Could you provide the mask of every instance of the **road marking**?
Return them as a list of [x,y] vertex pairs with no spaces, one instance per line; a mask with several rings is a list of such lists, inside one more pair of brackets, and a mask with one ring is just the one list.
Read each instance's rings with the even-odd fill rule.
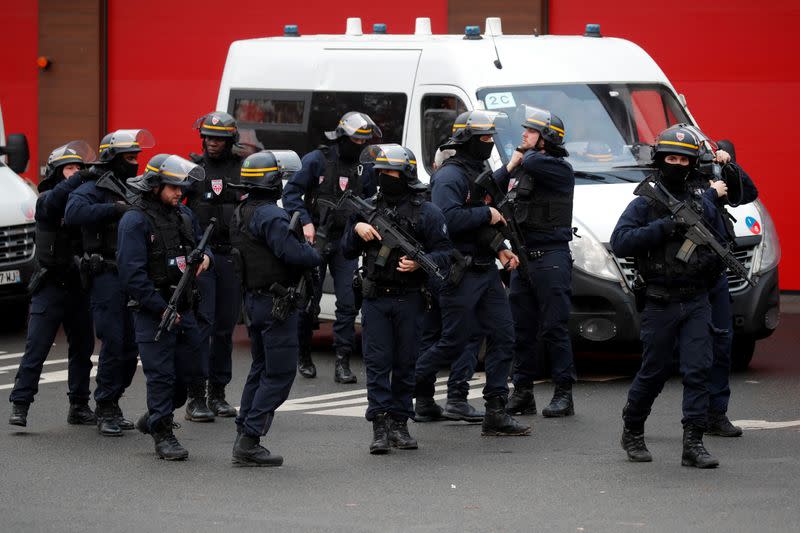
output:
[[[0,355],[0,360],[14,359],[15,358],[22,357],[24,354],[24,352],[20,352],[16,353],[12,353],[5,355]],[[3,352],[1,353],[5,354],[8,352]]]
[[800,420],[786,421],[780,421],[772,422],[764,420],[736,420],[732,422],[733,424],[740,427],[745,430],[779,429],[800,426]]

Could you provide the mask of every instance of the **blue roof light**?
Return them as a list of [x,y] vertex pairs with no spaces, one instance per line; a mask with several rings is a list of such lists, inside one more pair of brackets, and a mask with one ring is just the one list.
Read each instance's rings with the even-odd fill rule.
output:
[[600,30],[600,24],[586,24],[584,36],[587,37],[602,37]]
[[285,25],[284,28],[284,36],[291,37],[298,37],[300,36],[299,31],[299,29],[297,25]]
[[374,24],[373,25],[373,33],[376,34],[386,34],[387,32],[387,28],[386,24],[382,23],[376,23]]
[[464,39],[471,40],[475,40],[482,39],[479,26],[465,26],[465,34]]

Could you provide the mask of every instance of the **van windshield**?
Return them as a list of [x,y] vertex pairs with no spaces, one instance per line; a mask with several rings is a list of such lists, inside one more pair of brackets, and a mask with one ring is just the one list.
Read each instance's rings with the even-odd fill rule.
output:
[[486,109],[506,112],[508,120],[504,125],[498,124],[496,143],[501,158],[505,163],[521,140],[523,116],[522,105],[528,105],[548,110],[562,119],[565,125],[565,146],[570,155],[567,159],[576,171],[589,173],[613,171],[613,175],[624,176],[624,181],[642,179],[645,173],[632,168],[629,172],[624,167],[644,166],[650,162],[650,148],[659,132],[671,125],[690,120],[670,90],[662,84],[564,84],[482,88],[476,93]]

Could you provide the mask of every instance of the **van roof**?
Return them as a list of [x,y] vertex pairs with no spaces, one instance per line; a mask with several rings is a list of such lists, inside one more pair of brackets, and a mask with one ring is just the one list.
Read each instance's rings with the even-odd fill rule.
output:
[[[667,77],[647,53],[634,43],[623,39],[605,37],[510,35],[485,35],[479,40],[467,40],[461,35],[366,34],[362,35],[306,35],[299,37],[273,37],[236,41],[230,47],[220,90],[220,104],[226,103],[228,96],[223,96],[230,88],[319,89],[320,85],[315,76],[315,65],[320,66],[327,52],[347,50],[371,51],[370,55],[353,59],[363,65],[363,77],[359,80],[365,90],[369,90],[370,63],[393,62],[392,56],[382,53],[394,50],[420,51],[415,85],[437,84],[458,86],[468,92],[475,103],[475,90],[483,87],[516,86],[533,84],[627,82],[647,82],[669,84]],[[503,68],[495,67],[495,45]]]

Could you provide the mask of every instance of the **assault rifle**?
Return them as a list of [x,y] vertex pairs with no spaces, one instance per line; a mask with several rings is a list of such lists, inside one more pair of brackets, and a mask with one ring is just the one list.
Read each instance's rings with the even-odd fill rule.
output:
[[340,198],[336,204],[320,198],[319,202],[334,209],[347,211],[356,213],[367,223],[374,227],[381,236],[381,248],[375,263],[378,267],[384,267],[392,250],[399,247],[407,257],[414,261],[429,275],[434,276],[442,281],[446,281],[446,276],[435,262],[428,257],[420,243],[399,226],[385,213],[348,190]]
[[[278,283],[272,283],[269,290],[274,296],[272,310],[272,316],[277,320],[282,321],[286,320],[293,309],[305,306],[311,299],[311,293],[313,286],[311,282],[311,270],[306,270],[296,285],[288,288]],[[292,216],[289,226],[289,231],[301,242],[305,242],[303,235],[299,212],[295,211]]]
[[504,218],[506,223],[501,225],[497,228],[504,239],[508,240],[511,245],[512,250],[517,256],[519,261],[518,272],[523,283],[530,284],[530,271],[528,251],[525,246],[521,229],[514,216],[514,202],[516,198],[516,191],[503,192],[495,181],[491,170],[486,170],[476,178],[475,184],[484,189],[492,199],[492,206],[499,211]]
[[692,208],[688,203],[678,200],[660,183],[652,175],[639,184],[634,191],[634,195],[644,197],[667,209],[674,220],[684,223],[688,226],[685,235],[686,239],[676,255],[677,259],[684,262],[688,262],[699,245],[706,245],[721,258],[726,267],[735,275],[745,280],[753,288],[756,283],[750,278],[748,270],[741,262],[737,260],[729,246],[723,246],[717,239],[713,232],[704,223],[701,215]]
[[185,293],[189,289],[191,280],[196,276],[198,267],[202,262],[202,257],[205,251],[209,239],[218,220],[212,217],[197,247],[192,251],[187,259],[186,267],[175,289],[172,294],[155,334],[154,341],[158,342],[164,332],[172,331],[179,316],[178,311],[178,305]]

